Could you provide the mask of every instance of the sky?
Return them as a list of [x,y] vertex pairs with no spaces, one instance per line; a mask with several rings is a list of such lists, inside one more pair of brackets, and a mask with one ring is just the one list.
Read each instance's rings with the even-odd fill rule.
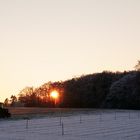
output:
[[21,90],[27,86],[32,86],[37,87],[49,81],[57,81],[69,79],[73,77],[97,72],[101,72],[105,70],[116,71],[133,70],[138,60],[140,60],[140,0],[0,0],[0,101],[4,101],[5,97],[10,97],[12,94],[17,95]]

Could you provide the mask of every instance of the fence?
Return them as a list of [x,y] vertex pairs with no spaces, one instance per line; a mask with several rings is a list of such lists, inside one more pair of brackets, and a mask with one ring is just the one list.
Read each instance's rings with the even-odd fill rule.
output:
[[112,111],[106,111],[102,110],[100,111],[87,113],[80,113],[75,115],[71,114],[62,114],[61,112],[59,117],[52,117],[33,119],[25,118],[25,120],[18,120],[14,121],[2,122],[0,126],[0,135],[3,133],[7,134],[14,139],[16,137],[12,135],[15,134],[17,138],[21,137],[27,139],[31,139],[32,135],[38,136],[46,138],[46,136],[49,137],[58,137],[62,138],[66,136],[67,137],[73,137],[73,139],[80,138],[78,137],[83,138],[93,139],[93,137],[96,139],[119,139],[125,139],[129,140],[133,139],[137,140],[140,139],[140,112],[138,111],[118,111],[120,110]]

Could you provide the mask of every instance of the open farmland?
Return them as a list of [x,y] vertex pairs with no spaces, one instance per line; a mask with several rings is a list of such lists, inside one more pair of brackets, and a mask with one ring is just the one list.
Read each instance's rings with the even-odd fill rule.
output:
[[11,114],[12,114],[12,118],[22,118],[27,117],[31,118],[40,117],[46,117],[44,116],[54,117],[62,115],[66,116],[69,115],[67,116],[71,115],[69,116],[76,114],[82,113],[83,114],[96,113],[101,110],[93,109],[83,109],[67,108],[45,108],[29,107],[9,107],[8,109]]
[[[20,119],[0,120],[1,125],[0,126],[0,139],[5,140],[55,140],[53,139],[62,140],[139,140],[140,138],[140,111],[124,110],[104,110],[80,109],[49,109],[44,112],[41,110],[44,115],[45,113],[44,117],[30,117],[31,114],[38,114],[41,112],[34,112],[30,113],[29,110],[37,110],[34,108],[28,108],[26,114],[30,119]],[[53,114],[47,115],[47,111],[52,112],[53,112]],[[55,114],[55,110],[56,110],[56,117]],[[9,110],[12,111],[14,110]]]

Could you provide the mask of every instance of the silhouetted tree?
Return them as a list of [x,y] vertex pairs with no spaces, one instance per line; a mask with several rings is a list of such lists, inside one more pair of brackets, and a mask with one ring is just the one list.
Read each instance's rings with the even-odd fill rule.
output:
[[136,70],[139,71],[140,71],[140,60],[138,60],[137,65],[135,67]]
[[4,106],[7,107],[9,106],[9,99],[7,97],[4,102]]
[[34,92],[34,88],[32,87],[27,87],[22,90],[20,92],[18,96],[19,96],[18,100],[26,106],[32,106],[32,98],[31,98]]
[[15,105],[17,101],[17,97],[15,95],[11,95],[10,100],[11,98],[11,106],[15,106]]

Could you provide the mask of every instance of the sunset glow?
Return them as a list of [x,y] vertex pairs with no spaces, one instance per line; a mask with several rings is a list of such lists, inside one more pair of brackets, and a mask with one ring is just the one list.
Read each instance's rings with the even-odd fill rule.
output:
[[27,86],[39,87],[41,85],[50,81],[64,81],[78,76],[106,71],[125,71],[134,70],[134,66],[140,58],[140,41],[139,37],[140,31],[140,0],[71,0],[73,1],[65,0],[13,0],[15,1],[7,0],[0,0],[0,58],[0,102],[4,102],[5,98],[10,98],[11,94],[18,95],[23,88]]
[[51,97],[55,99],[57,99],[59,97],[59,93],[56,91],[52,91],[50,94]]

